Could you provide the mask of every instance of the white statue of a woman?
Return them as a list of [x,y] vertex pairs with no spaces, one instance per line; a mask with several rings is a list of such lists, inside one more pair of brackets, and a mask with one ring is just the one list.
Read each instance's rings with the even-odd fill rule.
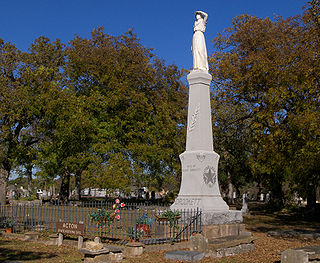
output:
[[195,14],[196,20],[194,24],[194,30],[192,42],[193,65],[193,70],[199,70],[208,71],[208,66],[207,53],[204,35],[203,33],[205,32],[208,15],[204,12],[200,11],[196,11]]

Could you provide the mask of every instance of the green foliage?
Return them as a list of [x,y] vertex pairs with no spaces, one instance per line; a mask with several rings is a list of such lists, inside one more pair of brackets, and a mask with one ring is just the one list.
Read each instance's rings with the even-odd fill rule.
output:
[[14,220],[10,218],[7,218],[3,220],[0,222],[0,228],[13,228],[16,224]]
[[[226,148],[224,159],[230,159],[230,152],[238,152],[239,156],[231,155],[231,163],[236,162],[245,164],[246,170],[253,174],[255,180],[262,183],[268,190],[272,190],[274,198],[278,199],[281,204],[284,200],[283,188],[286,182],[290,182],[290,189],[298,192],[302,196],[307,196],[308,191],[314,192],[320,181],[319,164],[319,107],[320,103],[319,90],[319,60],[314,58],[319,52],[319,40],[320,36],[316,22],[309,8],[300,16],[290,17],[286,19],[279,16],[272,20],[268,18],[262,19],[244,14],[233,19],[233,25],[215,38],[214,43],[216,50],[210,59],[215,88],[216,102],[212,105],[222,106],[223,112],[216,114],[216,129],[226,132],[228,142],[217,147]],[[238,170],[233,176],[245,174]],[[228,121],[219,123],[219,118]],[[234,146],[228,149],[226,145]],[[233,123],[239,125],[234,128]],[[232,117],[224,117],[224,114]],[[236,156],[237,160],[232,160]]]
[[137,240],[141,237],[142,237],[144,233],[143,230],[139,229],[141,228],[130,227],[128,228],[127,229],[127,233],[128,237],[132,240]]
[[91,146],[96,155],[101,161],[91,163],[85,171],[87,179],[86,184],[95,185],[99,187],[118,188],[124,189],[132,184],[152,186],[159,189],[164,186],[168,178],[180,176],[178,153],[183,151],[184,141],[183,136],[186,117],[187,94],[185,86],[179,81],[182,74],[175,66],[165,66],[163,62],[155,57],[150,50],[142,46],[136,36],[130,32],[119,37],[113,37],[104,33],[102,28],[93,31],[91,39],[74,38],[68,50],[68,65],[66,71],[69,77],[68,86],[79,96],[83,96],[87,103],[87,107],[91,107],[97,124],[95,129],[98,139]]
[[110,226],[113,222],[115,218],[115,213],[104,209],[97,209],[97,211],[95,212],[90,213],[89,216],[91,221],[96,222],[99,227]]
[[153,218],[149,218],[147,214],[144,214],[144,215],[140,217],[136,220],[136,224],[143,225],[148,225],[150,227],[155,221],[155,219]]
[[166,210],[167,211],[163,211],[160,215],[160,217],[166,217],[169,223],[169,228],[172,229],[179,229],[177,222],[181,215],[182,214],[178,211]]
[[[54,105],[55,100],[58,90],[58,83],[61,79],[61,75],[60,71],[64,60],[63,46],[59,41],[51,42],[46,38],[40,37],[31,45],[29,53],[21,52],[11,44],[0,40],[0,67],[2,73],[0,77],[0,147],[1,151],[0,162],[0,188],[5,187],[11,170],[17,166],[24,165],[28,171],[32,170],[36,156],[38,142],[45,137],[49,122],[45,119]],[[4,202],[5,196],[2,195],[6,192],[1,190],[0,202]],[[31,176],[29,172],[29,181],[31,180]]]
[[38,200],[37,196],[35,195],[31,195],[27,197],[20,197],[19,200],[26,201],[31,201]]
[[[90,39],[76,37],[66,46],[58,40],[51,42],[47,37],[40,37],[31,44],[28,52],[21,52],[13,45],[0,40],[0,68],[3,73],[0,77],[0,186],[5,189],[10,172],[14,169],[28,179],[28,189],[32,190],[32,181],[34,175],[47,186],[59,179],[60,185],[59,198],[67,200],[71,186],[76,189],[78,199],[81,188],[86,186],[113,189],[129,189],[130,185],[147,186],[159,189],[165,187],[178,188],[180,169],[178,155],[183,151],[186,115],[187,91],[180,79],[183,73],[173,65],[167,66],[148,49],[143,46],[132,32],[116,37],[105,34],[102,28],[93,31]],[[0,202],[5,202],[3,193]]]

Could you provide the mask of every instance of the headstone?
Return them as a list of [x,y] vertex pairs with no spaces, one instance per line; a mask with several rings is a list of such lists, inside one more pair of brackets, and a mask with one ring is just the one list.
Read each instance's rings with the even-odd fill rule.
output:
[[233,199],[236,199],[236,192],[233,192]]
[[134,256],[133,257],[141,255],[143,252],[143,244],[139,242],[130,242],[126,244],[125,252],[124,250],[126,256],[130,257]]
[[243,199],[241,212],[244,214],[248,214],[249,212],[247,201],[247,195],[248,194],[244,193],[242,199]]
[[[193,209],[200,208],[202,211],[202,224],[206,225],[235,222],[242,223],[242,215],[241,211],[231,210],[221,196],[218,181],[218,167],[219,155],[213,149],[212,122],[211,118],[210,95],[209,87],[211,82],[212,76],[208,73],[207,62],[202,60],[207,60],[205,41],[203,33],[205,30],[207,14],[197,11],[192,46],[194,61],[193,70],[189,73],[187,77],[189,84],[189,96],[187,128],[186,149],[180,156],[182,167],[182,179],[179,194],[171,208],[172,210],[183,209]],[[221,218],[225,218],[223,222],[219,222]]]
[[58,243],[58,234],[51,234],[50,236],[49,234],[50,243],[53,245],[57,245]]
[[91,241],[87,241],[86,243],[85,241],[85,248],[89,250],[99,250],[103,249],[103,244],[101,243]]
[[281,263],[307,263],[309,262],[307,253],[303,252],[305,251],[298,250],[294,250],[290,249],[291,250],[287,250],[283,252],[282,251],[281,258]]
[[25,240],[31,241],[35,241],[39,239],[39,233],[37,232],[29,232],[25,233]]
[[189,239],[189,247],[190,251],[207,252],[208,250],[208,239],[202,235],[200,234],[195,234],[197,235],[192,235]]
[[303,247],[291,249],[286,250],[281,253],[281,263],[305,263],[312,262],[317,263],[315,262],[320,262],[320,246],[310,246],[306,247]]
[[118,262],[122,261],[124,257],[123,258],[123,253],[116,253],[110,252],[109,255],[109,260],[112,262]]
[[57,245],[60,246],[63,244],[63,235],[64,234],[60,233],[59,232],[58,237]]
[[165,254],[165,259],[180,260],[191,262],[200,261],[205,255],[206,254],[202,252],[192,251],[172,251]]
[[270,202],[270,195],[271,195],[269,191],[266,195],[265,200],[265,202],[266,204]]
[[95,243],[101,243],[101,241],[100,237],[95,237],[94,240]]
[[78,236],[78,249],[81,249],[83,245],[83,236]]
[[[110,262],[110,251],[108,248],[96,249],[89,249],[83,248],[79,250],[79,252],[84,254],[84,258],[83,261],[84,263],[101,262]],[[93,241],[92,243],[94,243]]]

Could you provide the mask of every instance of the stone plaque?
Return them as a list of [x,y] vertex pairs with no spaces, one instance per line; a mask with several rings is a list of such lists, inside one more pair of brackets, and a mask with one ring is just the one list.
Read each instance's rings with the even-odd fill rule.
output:
[[59,233],[73,235],[79,236],[84,234],[84,224],[82,223],[61,222],[57,222],[56,225],[56,231]]

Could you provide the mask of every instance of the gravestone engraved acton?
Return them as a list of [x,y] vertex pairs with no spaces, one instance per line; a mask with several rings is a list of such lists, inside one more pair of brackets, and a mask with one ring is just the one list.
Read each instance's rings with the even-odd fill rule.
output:
[[56,232],[59,233],[71,235],[82,236],[84,233],[84,225],[83,223],[79,223],[61,222],[57,222],[56,225]]

